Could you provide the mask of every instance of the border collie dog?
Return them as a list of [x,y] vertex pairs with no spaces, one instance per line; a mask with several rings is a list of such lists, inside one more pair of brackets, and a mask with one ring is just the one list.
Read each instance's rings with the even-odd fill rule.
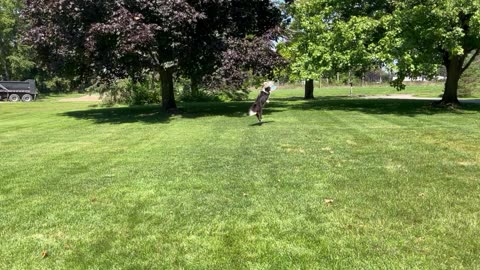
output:
[[275,88],[272,83],[268,82],[267,82],[263,84],[263,88],[260,92],[255,101],[251,106],[249,110],[249,116],[257,115],[256,116],[260,124],[262,122],[263,106],[264,108],[265,104],[269,102],[268,99],[270,95],[271,91],[275,90]]

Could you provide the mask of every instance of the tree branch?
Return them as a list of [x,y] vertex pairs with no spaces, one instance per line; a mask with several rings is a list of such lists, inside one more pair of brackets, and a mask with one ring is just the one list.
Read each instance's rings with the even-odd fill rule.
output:
[[470,66],[475,59],[480,53],[480,48],[475,51],[475,52],[464,67],[462,69],[462,73]]

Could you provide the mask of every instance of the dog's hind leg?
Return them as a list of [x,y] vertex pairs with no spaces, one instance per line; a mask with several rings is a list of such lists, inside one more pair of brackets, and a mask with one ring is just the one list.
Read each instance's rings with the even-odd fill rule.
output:
[[260,107],[257,112],[256,115],[259,122],[260,124],[262,121],[263,108]]

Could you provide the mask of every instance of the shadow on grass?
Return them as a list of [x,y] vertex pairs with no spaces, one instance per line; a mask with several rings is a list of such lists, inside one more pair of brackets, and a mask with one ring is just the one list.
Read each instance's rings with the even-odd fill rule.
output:
[[284,108],[290,110],[300,110],[341,111],[362,112],[360,113],[373,114],[397,115],[406,116],[427,115],[450,113],[461,114],[472,112],[480,112],[480,104],[470,103],[462,103],[461,107],[457,109],[447,108],[440,108],[432,106],[433,100],[427,100],[393,99],[369,99],[345,97],[323,97],[312,100],[295,102],[289,102],[289,98],[281,100],[280,98],[278,102],[272,102],[271,106],[277,109]]
[[261,122],[257,122],[253,124],[250,124],[250,126],[262,126],[262,125],[275,122],[276,121],[263,121]]
[[[178,115],[165,113],[159,105],[146,105],[144,106],[118,107],[110,108],[97,108],[93,109],[67,112],[60,114],[63,116],[72,117],[78,119],[82,119],[91,120],[99,124],[107,123],[114,124],[131,123],[140,122],[153,124],[158,123],[168,123]],[[197,103],[185,103],[180,106],[180,116],[183,118],[196,118],[210,116],[242,117],[246,116],[251,102],[201,102]]]
[[[451,113],[460,114],[476,112],[480,112],[480,104],[462,104],[461,109],[454,109],[436,108],[431,106],[432,102],[424,100],[405,100],[383,99],[365,99],[338,97],[324,97],[307,101],[296,98],[272,99],[272,103],[268,104],[264,111],[264,115],[285,111],[310,111],[314,110],[323,111],[347,111],[364,113],[369,114],[379,114],[409,116]],[[168,123],[177,116],[163,112],[159,105],[148,105],[146,106],[139,106],[115,108],[99,108],[87,110],[65,112],[60,115],[74,118],[91,120],[100,124],[105,123],[116,124],[140,122],[153,124],[158,123]],[[197,118],[209,116],[241,117],[245,117],[251,102],[214,102],[182,103],[180,107],[181,114],[180,118]],[[262,124],[255,124],[251,126],[257,126]]]
[[162,112],[161,107],[157,105],[157,106],[150,105],[148,106],[122,107],[118,108],[100,108],[76,111],[71,111],[63,113],[60,115],[71,117],[78,119],[82,119],[91,120],[99,124],[112,124],[133,123],[137,122],[152,123],[169,123],[171,116],[166,113]]

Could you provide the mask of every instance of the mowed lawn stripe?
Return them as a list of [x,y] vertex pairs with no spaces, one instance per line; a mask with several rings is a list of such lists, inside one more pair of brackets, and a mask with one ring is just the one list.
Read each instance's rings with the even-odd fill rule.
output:
[[[189,268],[202,269],[249,268],[432,268],[473,268],[478,265],[479,235],[479,149],[474,142],[478,135],[479,108],[475,106],[456,111],[441,111],[428,107],[426,102],[392,101],[369,101],[346,98],[321,98],[311,102],[299,100],[274,100],[265,109],[265,123],[257,126],[255,117],[245,117],[250,102],[182,104],[184,114],[170,117],[159,112],[158,106],[103,108],[91,108],[92,103],[55,103],[9,104],[11,118],[2,118],[0,130],[5,142],[0,156],[9,163],[1,172],[0,203],[2,217],[0,221],[1,267],[12,269],[39,268]],[[34,132],[31,146],[16,146],[15,137],[27,138]],[[49,255],[42,260],[41,250],[48,250]],[[16,130],[17,121],[24,131]]]

